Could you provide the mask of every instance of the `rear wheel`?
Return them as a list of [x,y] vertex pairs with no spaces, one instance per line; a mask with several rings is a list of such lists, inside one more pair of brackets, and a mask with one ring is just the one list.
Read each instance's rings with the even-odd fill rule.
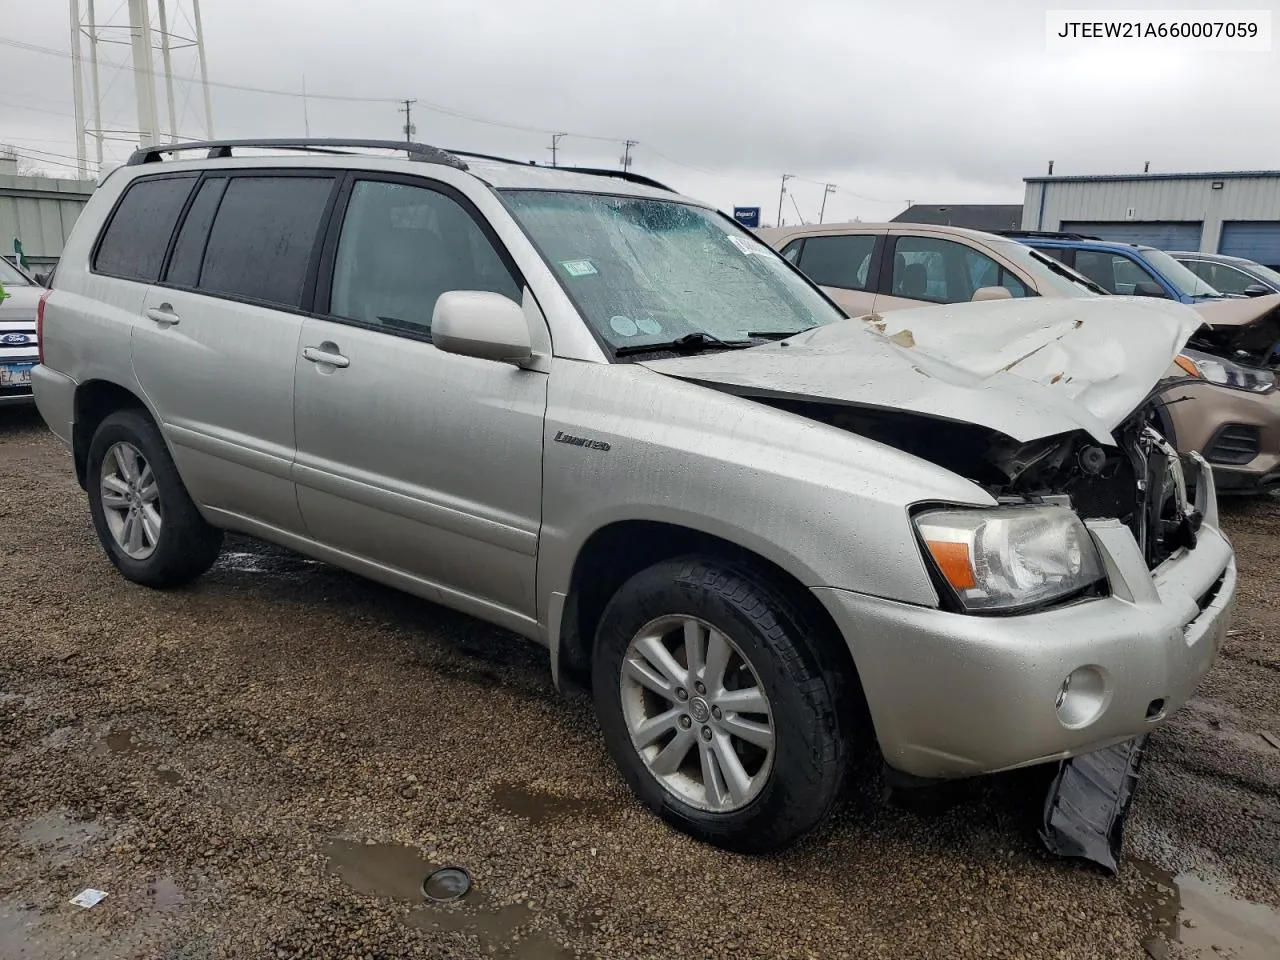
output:
[[105,418],[95,432],[88,451],[86,478],[91,513],[96,532],[111,561],[129,580],[153,587],[170,587],[185,584],[207,571],[216,559],[222,540],[222,532],[206,523],[189,497],[156,425],[140,410],[122,410]]
[[673,826],[701,840],[743,852],[763,852],[783,847],[817,825],[828,813],[841,787],[848,751],[837,706],[844,677],[823,648],[823,638],[798,605],[753,569],[694,558],[661,563],[638,574],[621,587],[603,612],[593,664],[593,695],[607,743],[624,776],[641,799]]

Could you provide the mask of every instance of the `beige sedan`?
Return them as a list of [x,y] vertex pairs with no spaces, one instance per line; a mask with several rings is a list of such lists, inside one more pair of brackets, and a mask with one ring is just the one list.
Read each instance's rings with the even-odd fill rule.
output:
[[1029,296],[1074,297],[1105,294],[1104,290],[1061,263],[1017,241],[978,231],[939,225],[858,222],[759,229],[757,235],[805,273],[852,316],[930,304]]

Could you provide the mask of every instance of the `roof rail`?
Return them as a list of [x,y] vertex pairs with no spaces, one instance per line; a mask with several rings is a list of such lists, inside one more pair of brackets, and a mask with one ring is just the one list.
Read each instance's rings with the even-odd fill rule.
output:
[[1054,239],[1102,241],[1100,237],[1070,232],[1041,231],[1027,230],[1000,230],[994,232],[998,235],[1012,238],[1023,237]]
[[252,148],[290,150],[344,155],[351,152],[351,148],[387,150],[407,153],[409,159],[446,165],[462,170],[467,170],[467,164],[452,153],[430,145],[406,141],[334,138],[289,138],[285,139],[246,139],[199,141],[150,145],[135,150],[126,163],[131,166],[161,161],[162,154],[206,149],[208,159],[232,157],[232,148]]
[[456,156],[487,160],[524,166],[540,166],[544,169],[550,169],[581,174],[612,177],[674,193],[678,193],[669,186],[646,176],[628,171],[596,168],[562,166],[550,167],[539,164],[535,161],[522,161],[505,157],[462,150],[449,149],[447,152]]

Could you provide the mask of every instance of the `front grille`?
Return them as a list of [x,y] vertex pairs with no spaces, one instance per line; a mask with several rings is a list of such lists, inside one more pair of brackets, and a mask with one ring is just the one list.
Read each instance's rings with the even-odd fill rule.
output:
[[1261,447],[1259,427],[1237,424],[1223,426],[1217,431],[1206,448],[1205,457],[1209,462],[1222,464],[1237,465],[1247,464],[1259,454]]

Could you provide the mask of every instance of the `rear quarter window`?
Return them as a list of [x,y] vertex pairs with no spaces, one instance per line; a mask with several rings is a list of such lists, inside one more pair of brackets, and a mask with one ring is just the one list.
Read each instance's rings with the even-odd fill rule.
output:
[[135,181],[127,187],[99,239],[93,262],[94,272],[119,278],[151,283],[157,280],[172,233],[196,178],[192,175],[141,179]]

